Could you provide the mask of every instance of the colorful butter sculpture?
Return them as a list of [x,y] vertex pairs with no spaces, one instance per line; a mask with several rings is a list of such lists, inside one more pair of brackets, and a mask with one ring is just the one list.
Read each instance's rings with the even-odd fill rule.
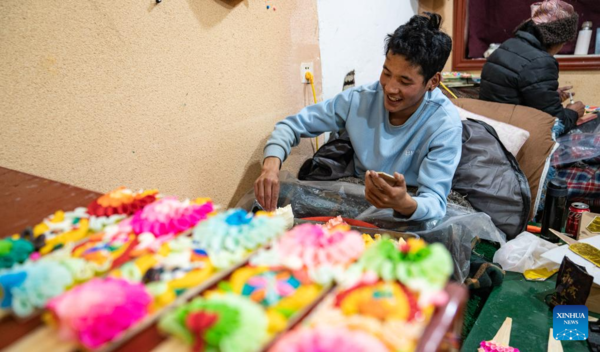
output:
[[370,247],[352,268],[348,269],[347,280],[357,279],[361,273],[372,272],[385,281],[398,281],[412,290],[420,293],[422,299],[427,299],[431,294],[435,296],[443,290],[453,271],[453,266],[450,254],[444,246],[438,243],[428,245],[424,240],[410,239],[405,243],[397,243],[389,239],[385,239]]
[[519,352],[519,349],[508,346],[494,342],[495,341],[481,341],[479,351],[484,352]]
[[169,332],[193,346],[193,351],[249,352],[258,351],[268,338],[267,329],[267,317],[260,305],[245,297],[233,294],[213,294],[207,298],[199,297],[189,303],[178,308],[164,317],[159,324],[159,328]]
[[[108,278],[91,280],[62,295],[55,298],[48,303],[48,307],[52,314],[52,319],[59,328],[62,338],[79,341],[85,348],[95,349],[119,336],[127,329],[149,314],[173,301],[179,293],[204,281],[214,270],[204,254],[197,255],[191,247],[191,240],[186,237],[177,237],[163,244],[156,254],[149,252],[109,273]],[[96,290],[104,290],[105,286],[114,287],[115,296],[106,296],[104,300],[94,299],[86,299],[87,295]],[[69,310],[68,302],[78,302],[78,309]],[[74,324],[83,320],[88,324]],[[89,310],[99,314],[86,314]],[[60,309],[56,302],[63,302]],[[133,289],[137,294],[128,293]],[[97,326],[108,329],[104,331]]]
[[158,194],[158,190],[143,190],[136,192],[129,190],[124,187],[120,187],[104,195],[93,201],[88,205],[87,210],[88,214],[97,217],[109,217],[115,215],[124,215],[128,216],[133,214],[147,205],[157,200]]
[[323,287],[286,268],[276,269],[265,267],[258,267],[246,266],[235,271],[231,276],[230,280],[223,282],[219,285],[221,291],[232,293],[246,297],[262,306],[268,318],[268,330],[270,337],[286,328],[288,320],[319,297],[322,291]]
[[273,247],[252,258],[249,265],[239,269],[231,275],[230,279],[224,287],[230,288],[231,292],[246,296],[265,307],[269,320],[269,333],[274,334],[283,330],[292,316],[311,303],[322,293],[323,287],[332,283],[336,276],[340,276],[348,266],[360,257],[365,248],[361,234],[346,227],[333,226],[329,231],[326,227],[310,224],[302,224],[289,231],[274,243]]
[[268,250],[259,253],[250,260],[254,266],[266,266],[275,267],[282,266],[308,277],[311,281],[324,285],[331,283],[335,278],[343,273],[348,266],[361,256],[365,248],[365,243],[361,235],[355,231],[350,231],[348,226],[335,226],[329,230],[323,226],[311,224],[302,224],[289,231]]
[[192,241],[189,237],[181,236],[162,244],[155,252],[150,248],[136,259],[126,263],[119,268],[108,274],[112,277],[122,278],[130,282],[139,282],[145,284],[146,288],[153,298],[152,311],[169,304],[182,292],[189,288],[199,285],[212,275],[215,270],[205,252],[192,246]]
[[132,218],[122,222],[114,228],[107,229],[104,236],[84,243],[74,251],[74,255],[103,266],[109,264],[111,268],[120,267],[111,271],[109,276],[146,284],[147,288],[154,298],[152,308],[156,309],[173,301],[180,291],[199,284],[212,274],[213,268],[204,251],[192,246],[192,241],[189,237],[179,236],[210,216],[214,210],[212,202],[207,198],[201,198],[194,201],[179,201],[175,198],[165,197],[150,204],[136,212]]
[[89,204],[87,208],[77,208],[71,212],[58,211],[33,228],[32,242],[36,245],[36,249],[43,255],[63,245],[80,241],[91,232],[100,232],[106,227],[116,223],[128,216],[132,215],[157,199],[159,191],[153,190],[144,190],[136,192],[121,187],[101,196]]
[[[331,219],[326,223],[322,226],[326,229],[330,231],[336,228],[347,231],[351,230],[351,226],[345,222],[341,216],[336,217]],[[389,238],[389,235],[375,234],[372,235],[364,233],[362,236],[365,246],[368,247],[372,245],[372,244],[385,238]],[[398,242],[401,244],[405,243],[404,239],[400,238],[399,240],[392,240]]]
[[[0,286],[2,294],[2,307],[11,309],[17,316],[28,316],[45,307],[48,301],[76,285],[81,284],[100,274],[104,274],[112,268],[135,258],[146,255],[149,251],[161,249],[162,244],[173,237],[166,236],[156,237],[151,233],[135,234],[131,220],[127,219],[117,224],[108,226],[104,232],[93,234],[73,249],[71,244],[48,255],[15,267],[0,274]],[[139,209],[138,213],[151,214],[162,219],[167,219],[166,223],[184,218],[188,227],[194,226],[198,221],[206,218],[213,210],[212,203],[204,199],[197,202],[181,202],[165,199],[151,204],[146,202],[148,209]],[[188,230],[179,223],[170,228]]]
[[[101,232],[107,227],[115,224],[156,200],[159,192],[152,190],[134,192],[122,187],[101,196],[92,202],[87,208],[80,207],[68,212],[60,210],[49,216],[31,229],[27,229],[20,234],[12,238],[31,242],[31,246],[20,243],[0,241],[0,268],[9,268],[16,264],[25,262],[33,254],[35,260],[38,255],[43,256],[70,243],[76,243],[81,241],[91,234]],[[8,252],[2,250],[8,248]]]
[[287,230],[291,229],[294,225],[294,216],[291,204],[284,207],[278,208],[274,212],[259,211],[254,214],[257,216],[262,216],[277,217],[283,219]]
[[[126,263],[109,274],[115,277],[121,277],[133,282],[143,282],[154,297],[153,309],[157,309],[170,303],[182,292],[189,288],[199,285],[207,279],[217,270],[223,269],[223,258],[227,258],[230,265],[236,264],[243,260],[249,252],[266,244],[269,239],[273,239],[282,234],[284,230],[282,219],[278,217],[260,216],[255,216],[242,210],[230,210],[198,224],[194,231],[194,238],[183,236],[164,242],[162,237],[155,237],[148,233],[143,233],[138,236],[138,243],[131,252],[136,259]],[[205,242],[202,233],[209,233],[210,242]],[[246,254],[238,256],[241,252]]]
[[34,227],[33,232],[33,237],[32,241],[38,252],[42,255],[44,255],[68,243],[74,243],[83,239],[89,234],[89,216],[86,208],[81,207],[69,212],[59,211],[45,219],[39,224]]
[[[480,342],[480,347],[476,350],[479,352],[519,352],[519,349],[515,348],[509,346],[512,327],[512,318],[507,317],[498,331],[494,337],[489,341],[484,341]],[[550,329],[549,343],[548,347],[548,351],[563,351],[559,341],[555,340],[552,334],[553,329]],[[550,346],[556,341],[559,349],[555,349],[557,346]]]
[[[209,300],[216,294],[232,294],[258,304],[267,318],[265,333],[269,339],[286,328],[289,321],[317,300],[324,292],[325,284],[330,284],[335,272],[342,272],[361,255],[365,247],[362,237],[359,233],[336,227],[330,231],[319,225],[302,224],[287,232],[268,249],[251,259],[250,263],[236,270],[225,280],[219,283],[218,288],[204,295]],[[181,308],[178,313],[167,314],[160,322],[159,327],[166,332],[182,338],[199,351],[210,351],[215,345],[209,341],[208,335],[196,334],[182,322],[187,321],[185,308]],[[266,341],[262,337],[254,341],[242,351],[259,351]],[[222,334],[229,334],[228,330]]]
[[317,328],[311,327],[302,327],[294,330],[288,333],[273,346],[269,351],[274,352],[310,352],[314,351],[325,352],[331,351],[358,352],[388,352],[389,350],[381,341],[369,333],[358,330],[353,330],[343,327],[330,327],[326,326]]
[[[121,228],[130,227],[137,239],[127,252],[132,259],[108,274],[109,278],[141,287],[149,301],[143,304],[128,305],[127,301],[111,303],[105,310],[102,302],[94,300],[84,301],[76,311],[77,316],[68,311],[65,306],[64,310],[53,310],[53,319],[62,331],[69,331],[61,336],[73,338],[87,348],[98,348],[118,337],[138,320],[171,303],[176,297],[192,287],[197,286],[208,279],[217,269],[210,256],[211,251],[226,258],[230,258],[241,249],[248,251],[254,250],[248,243],[260,246],[266,241],[256,236],[260,233],[267,238],[274,238],[283,231],[283,227],[276,224],[283,222],[276,217],[262,216],[253,216],[242,211],[229,211],[227,216],[216,215],[204,221],[198,222],[213,213],[212,203],[202,200],[176,203],[168,198],[162,198],[135,214],[131,221],[119,224]],[[99,336],[94,335],[93,341],[83,339],[85,331],[67,325],[77,319],[86,320],[89,325],[105,326],[110,324],[113,314],[119,314],[120,309],[127,309],[137,320],[130,320],[110,329],[110,333]],[[197,222],[200,228],[205,222],[221,222],[221,225],[212,224],[209,229],[231,228],[219,235],[230,237],[235,241],[228,241],[222,238],[210,245],[210,250],[199,247],[200,242],[187,236],[177,235],[185,232]],[[92,311],[106,310],[105,314],[91,317],[83,315],[87,308]],[[89,292],[85,285],[98,285],[99,280],[78,286],[82,292]],[[191,207],[193,211],[182,209],[181,204]],[[69,295],[71,290],[56,299]],[[215,232],[217,239],[219,233]]]
[[106,342],[118,337],[128,328],[134,325],[148,314],[152,302],[152,298],[143,285],[138,283],[132,283],[122,279],[108,278],[100,279],[96,278],[83,285],[78,286],[62,295],[51,300],[48,304],[49,315],[48,319],[56,324],[61,338],[67,340],[74,340],[78,341],[87,348],[94,349],[100,347]]
[[178,235],[188,230],[211,215],[214,210],[213,203],[207,198],[201,198],[191,202],[187,201],[181,202],[171,197],[166,197],[146,206],[138,211],[132,218],[123,221],[117,225],[106,228],[104,232],[90,237],[89,240],[79,246],[74,250],[73,255],[94,262],[107,269],[114,268],[130,260],[151,252],[157,252],[163,244]]
[[586,107],[585,105],[585,112],[588,113],[600,112],[600,107],[598,106],[591,106],[587,105]]
[[25,262],[30,256],[34,252],[35,248],[33,244],[29,241],[24,239],[18,238],[8,238],[0,240],[0,269],[5,269],[13,267],[16,264]]
[[0,290],[2,298],[0,306],[4,308],[10,308],[17,316],[26,317],[45,307],[49,300],[61,294],[73,286],[91,279],[99,270],[96,265],[79,258],[70,257],[70,248],[65,248],[54,252],[36,261],[29,261],[22,265],[14,267],[0,274]]
[[[374,339],[380,342],[364,348],[363,342],[357,342],[350,351],[414,351],[436,307],[446,302],[448,298],[444,288],[452,272],[452,260],[447,250],[440,244],[428,245],[421,240],[410,239],[406,244],[399,244],[386,238],[370,245],[361,258],[346,271],[344,282],[327,298],[298,330],[285,334],[272,349],[272,351],[302,351],[308,337],[301,339],[297,336],[314,336],[319,335],[322,340],[333,339],[344,330],[349,340],[364,336],[359,340]],[[336,345],[328,345],[319,351],[337,351]],[[323,336],[330,328],[334,335],[330,337]]]
[[130,254],[137,242],[137,236],[133,233],[129,231],[125,231],[117,226],[107,228],[104,232],[92,235],[87,241],[75,247],[72,253],[72,257],[81,258],[87,261],[95,263],[103,272],[107,271],[120,265],[130,259]]
[[195,228],[192,236],[196,247],[204,249],[208,254],[214,266],[218,268],[226,268],[243,260],[253,251],[264,246],[284,233],[286,229],[285,216],[270,216],[267,212],[256,216],[241,209],[232,209],[215,216]]
[[368,234],[362,234],[363,239],[367,248],[374,244],[375,243],[384,239],[389,240],[395,242],[399,245],[405,245],[406,241],[402,238],[396,239],[398,240],[389,238],[389,235],[383,234],[376,234],[372,235]]
[[337,217],[333,218],[328,221],[323,225],[322,226],[327,230],[331,230],[335,228],[335,227],[342,226],[348,230],[350,229],[350,225],[349,225],[344,221],[342,217],[338,215]]
[[207,198],[200,198],[193,201],[186,200],[182,202],[173,197],[165,197],[145,207],[133,215],[130,223],[132,230],[135,234],[150,233],[157,238],[165,236],[172,236],[192,228],[202,220],[206,219],[214,210],[213,204],[211,200]]

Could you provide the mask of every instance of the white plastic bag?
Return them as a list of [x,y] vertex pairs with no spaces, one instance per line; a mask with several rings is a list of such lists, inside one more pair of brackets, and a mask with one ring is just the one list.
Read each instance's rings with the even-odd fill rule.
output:
[[536,236],[528,232],[523,232],[512,240],[507,242],[495,253],[493,261],[501,265],[504,270],[522,273],[527,270],[545,268],[549,270],[558,269],[558,264],[552,262],[547,259],[542,258],[542,254],[549,250],[556,248],[559,245],[551,243]]

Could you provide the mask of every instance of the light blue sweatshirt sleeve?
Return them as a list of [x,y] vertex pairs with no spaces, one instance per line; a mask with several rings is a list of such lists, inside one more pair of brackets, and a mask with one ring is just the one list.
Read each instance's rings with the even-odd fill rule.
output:
[[421,163],[417,180],[418,186],[418,190],[417,194],[414,198],[417,203],[417,208],[409,220],[421,221],[441,218],[446,214],[447,198],[451,188],[453,177],[461,157],[462,145],[462,127],[453,127],[444,131],[434,138],[429,147],[428,153]]
[[291,148],[297,146],[300,142],[301,138],[310,138],[315,137],[325,132],[336,132],[344,128],[350,109],[353,89],[349,89],[326,101],[306,107],[296,115],[289,116],[276,124],[273,132],[264,149],[264,158],[275,156],[283,162],[291,152]]

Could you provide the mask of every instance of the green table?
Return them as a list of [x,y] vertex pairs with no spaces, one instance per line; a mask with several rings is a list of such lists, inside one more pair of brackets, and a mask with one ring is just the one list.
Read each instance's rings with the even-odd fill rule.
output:
[[[510,345],[524,352],[547,351],[549,330],[552,326],[552,312],[542,299],[555,287],[555,278],[550,279],[544,282],[530,282],[525,280],[522,274],[507,272],[503,285],[492,291],[479,316],[463,345],[463,351],[476,351],[481,341],[492,339],[504,321],[507,316],[513,319],[511,332]],[[563,351],[589,351],[586,341],[562,341]]]

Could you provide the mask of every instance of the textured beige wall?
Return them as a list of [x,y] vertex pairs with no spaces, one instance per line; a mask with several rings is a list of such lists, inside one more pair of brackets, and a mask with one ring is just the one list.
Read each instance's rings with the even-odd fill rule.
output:
[[[73,0],[2,0],[0,8],[0,165],[99,191],[106,191],[121,185],[137,188],[157,187],[164,193],[187,197],[210,196],[223,205],[238,199],[258,175],[263,146],[275,122],[311,102],[310,88],[300,83],[300,61],[315,61],[318,95],[321,89],[316,0],[227,1],[223,0],[165,0],[158,5],[152,0],[95,1]],[[310,143],[304,142],[294,152],[286,167],[295,169],[311,150]],[[268,2],[276,11],[265,9]]]
[[[600,105],[600,71],[560,71],[559,82],[561,86],[571,85],[574,86],[573,91],[576,92],[575,100],[580,100],[589,105]],[[442,26],[445,32],[452,36],[453,26],[453,18],[454,0],[419,0],[419,12],[425,11],[436,12],[442,15],[444,22]],[[443,70],[452,71],[452,56]],[[475,74],[480,74],[480,72],[471,72]]]

